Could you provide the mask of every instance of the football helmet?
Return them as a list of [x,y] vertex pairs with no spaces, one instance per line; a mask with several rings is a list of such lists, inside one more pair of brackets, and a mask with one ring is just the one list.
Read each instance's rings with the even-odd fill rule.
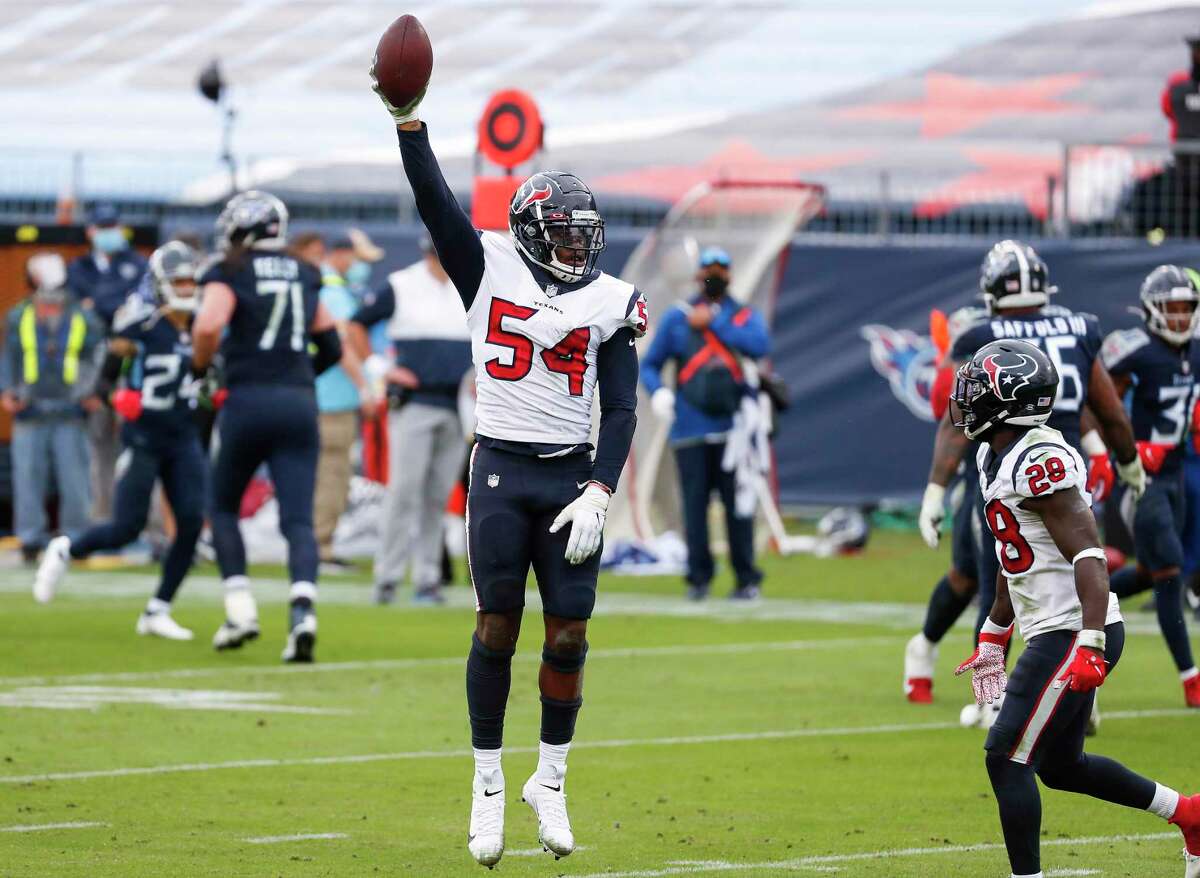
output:
[[994,245],[984,259],[981,267],[980,290],[989,311],[993,312],[999,308],[1042,306],[1048,304],[1050,295],[1057,291],[1056,287],[1048,285],[1048,267],[1030,245],[1014,240],[1004,240]]
[[286,244],[288,213],[286,206],[279,198],[262,190],[249,190],[230,199],[215,222],[217,247],[223,251],[235,246],[258,249],[279,250],[284,248]]
[[[1174,265],[1160,265],[1146,277],[1139,292],[1140,312],[1148,331],[1162,338],[1170,344],[1178,346],[1188,343],[1194,336],[1200,321],[1200,278],[1193,270]],[[1189,302],[1192,309],[1185,326],[1171,320],[1172,315],[1164,311],[1164,306],[1172,302]]]
[[565,283],[575,283],[592,273],[599,255],[605,247],[604,222],[599,214],[594,197],[589,188],[575,175],[559,171],[542,171],[534,174],[518,188],[510,204],[509,215],[510,231],[519,250],[531,261]]
[[1002,425],[1019,426],[1040,426],[1049,419],[1059,384],[1059,376],[1052,362],[1044,352],[1028,342],[1003,340],[992,342],[980,348],[972,358],[958,369],[950,401],[950,412],[953,424],[962,430],[969,439],[982,439],[989,430]]
[[[197,310],[198,302],[198,291],[195,286],[197,270],[197,261],[194,251],[186,244],[181,241],[172,241],[154,250],[149,260],[149,269],[156,303],[171,310],[193,312]],[[190,293],[182,294],[175,284],[181,281],[191,281],[193,285]]]

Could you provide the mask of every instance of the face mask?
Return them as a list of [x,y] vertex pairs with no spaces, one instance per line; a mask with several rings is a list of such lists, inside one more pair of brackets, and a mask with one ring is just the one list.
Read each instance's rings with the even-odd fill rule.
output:
[[704,278],[703,286],[704,294],[709,298],[714,300],[720,298],[726,293],[728,286],[728,281],[724,278],[719,276],[711,275]]
[[364,286],[368,283],[371,273],[372,268],[370,263],[359,261],[354,261],[347,270],[345,276],[346,281],[349,286],[354,287]]
[[97,229],[92,238],[93,247],[102,253],[111,254],[119,251],[125,248],[127,243],[123,230],[118,227]]

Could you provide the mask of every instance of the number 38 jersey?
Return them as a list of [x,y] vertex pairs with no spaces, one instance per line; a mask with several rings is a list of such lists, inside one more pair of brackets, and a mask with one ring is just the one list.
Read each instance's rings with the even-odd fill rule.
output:
[[[995,539],[995,550],[1007,582],[1021,636],[1027,641],[1040,634],[1056,630],[1079,631],[1082,627],[1082,608],[1078,598],[1071,559],[1064,558],[1039,514],[1021,507],[1025,500],[1047,496],[1057,491],[1077,490],[1090,506],[1090,497],[1085,488],[1087,469],[1079,453],[1069,446],[1060,432],[1047,426],[1030,429],[998,456],[983,442],[977,456],[986,522]],[[1122,621],[1116,596],[1110,593],[1106,624]]]
[[311,386],[315,378],[308,349],[311,338],[308,329],[316,315],[321,285],[320,275],[315,267],[281,252],[251,249],[236,265],[220,260],[202,273],[200,283],[218,282],[228,285],[235,293],[237,304],[221,346],[225,383],[231,387],[240,384],[285,384]]
[[476,433],[492,439],[541,444],[571,445],[589,442],[598,349],[624,326],[640,336],[646,330],[646,302],[632,285],[604,273],[577,288],[549,284],[544,290],[520,256],[508,235],[485,231],[479,235],[484,253],[484,271],[478,292],[467,311],[476,379]]

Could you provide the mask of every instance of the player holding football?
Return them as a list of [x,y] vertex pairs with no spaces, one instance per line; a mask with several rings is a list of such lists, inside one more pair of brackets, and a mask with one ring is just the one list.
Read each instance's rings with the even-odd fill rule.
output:
[[1122,511],[1131,513],[1137,565],[1124,568],[1112,576],[1112,591],[1122,598],[1153,588],[1159,625],[1182,681],[1187,706],[1200,708],[1200,672],[1196,668],[1184,618],[1182,601],[1184,548],[1181,537],[1184,517],[1182,446],[1191,425],[1196,372],[1200,367],[1200,353],[1191,342],[1200,320],[1200,292],[1195,271],[1167,264],[1153,270],[1142,284],[1139,296],[1144,327],[1114,332],[1105,340],[1101,355],[1120,395],[1132,388],[1132,420],[1140,456],[1150,476],[1145,493],[1132,511],[1122,504]]
[[[510,235],[475,231],[444,180],[416,112],[420,96],[405,107],[394,107],[375,86],[396,124],[404,168],[432,242],[467,311],[476,376],[476,444],[472,452],[467,510],[468,558],[477,607],[477,622],[467,662],[466,687],[475,763],[468,847],[479,864],[494,867],[504,851],[504,779],[501,767],[502,730],[510,683],[510,666],[521,623],[527,576],[532,564],[542,599],[545,637],[539,679],[542,709],[538,768],[523,786],[522,796],[537,816],[541,844],[558,858],[572,853],[575,845],[563,795],[567,755],[581,701],[587,625],[595,602],[602,533],[610,496],[615,489],[634,436],[638,361],[633,340],[646,330],[645,300],[633,287],[594,268],[604,244],[604,224],[590,190],[574,175],[555,171],[535,173],[517,189],[509,209]],[[601,417],[594,459],[589,444],[592,404],[598,387]]]
[[[209,466],[200,442],[196,411],[199,388],[190,374],[191,345],[190,328],[197,307],[195,254],[186,244],[174,240],[152,253],[144,285],[152,289],[135,291],[114,315],[108,354],[101,369],[101,394],[123,418],[122,438],[125,450],[119,461],[113,520],[50,541],[35,577],[34,596],[43,603],[51,600],[72,559],[82,559],[97,551],[116,549],[136,540],[146,524],[155,481],[161,479],[175,522],[175,536],[164,557],[159,588],[136,623],[136,633],[174,640],[192,640],[193,632],[177,624],[170,615],[171,601],[191,565],[202,526]],[[128,363],[131,386],[107,394]]]
[[[1136,450],[1129,418],[1099,357],[1101,335],[1097,318],[1051,305],[1048,298],[1056,290],[1049,283],[1047,266],[1032,247],[1019,241],[1007,240],[997,243],[986,256],[981,267],[980,289],[989,313],[956,337],[949,358],[953,367],[964,362],[983,346],[998,339],[1027,339],[1045,350],[1064,379],[1053,405],[1051,422],[1074,448],[1084,448],[1100,470],[1108,464],[1107,449],[1098,432],[1103,432],[1116,451],[1118,475],[1138,497],[1145,488],[1145,474]],[[943,580],[932,594],[925,630],[910,640],[905,653],[905,692],[930,691],[938,643],[968,605],[972,595],[956,593]],[[929,481],[924,493],[919,520],[921,533],[932,549],[938,545],[946,488],[964,457],[970,442],[943,416],[936,435]],[[979,577],[980,609],[976,624],[977,633],[992,599],[996,568],[985,551]],[[1081,437],[1081,420],[1087,406],[1101,428]],[[984,710],[975,720],[986,726],[995,717]]]
[[315,611],[318,554],[311,516],[319,442],[313,377],[342,360],[340,339],[332,317],[319,301],[321,279],[316,268],[285,253],[288,212],[282,201],[266,192],[248,191],[232,198],[216,220],[216,236],[222,257],[202,274],[203,302],[194,326],[193,372],[204,376],[220,347],[228,396],[219,419],[220,445],[214,465],[211,523],[215,551],[224,586],[226,619],[212,639],[216,650],[236,648],[259,635],[257,609],[246,574],[246,554],[238,524],[240,502],[250,478],[263,462],[267,465],[279,504],[281,530],[287,542],[290,579],[289,633],[282,655],[284,662],[312,662],[317,630]]
[[[1090,507],[1084,460],[1058,430],[1048,427],[1060,377],[1050,358],[1041,349],[1022,341],[997,341],[984,346],[958,370],[950,404],[950,420],[967,438],[980,442],[977,459],[986,520],[1003,570],[974,654],[957,668],[956,675],[971,671],[976,701],[982,705],[1006,697],[985,742],[987,769],[997,801],[1013,878],[1040,878],[1041,803],[1035,775],[1049,788],[1075,792],[1154,813],[1181,827],[1185,842],[1185,878],[1200,878],[1200,795],[1185,797],[1106,758],[1083,753],[1084,735],[1095,692],[1118,662],[1124,643],[1124,626],[1116,597],[1109,592],[1105,555]],[[1027,645],[1009,679],[1005,672],[1005,652],[1015,621]]]

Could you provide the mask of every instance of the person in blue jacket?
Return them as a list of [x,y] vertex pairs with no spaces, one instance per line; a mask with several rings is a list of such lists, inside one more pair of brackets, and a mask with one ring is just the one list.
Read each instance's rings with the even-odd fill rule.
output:
[[92,250],[72,260],[67,270],[67,285],[79,302],[91,306],[107,328],[111,324],[114,314],[125,303],[128,296],[138,288],[147,268],[147,259],[130,247],[118,210],[111,204],[103,203],[96,206],[89,219],[86,232]]
[[[733,416],[746,392],[741,363],[743,358],[757,359],[769,354],[770,340],[764,316],[730,297],[731,258],[723,248],[707,247],[701,253],[697,277],[699,293],[665,311],[642,364],[641,377],[656,416],[672,421],[669,438],[678,465],[688,557],[686,578],[690,600],[703,600],[708,595],[715,568],[709,542],[707,510],[712,493],[716,490],[723,504],[736,586],[729,598],[743,600],[758,598],[763,574],[754,564],[753,516],[740,517],[735,508],[735,474],[722,468],[726,439],[733,425]],[[675,390],[664,385],[662,372],[669,360],[675,363]]]

